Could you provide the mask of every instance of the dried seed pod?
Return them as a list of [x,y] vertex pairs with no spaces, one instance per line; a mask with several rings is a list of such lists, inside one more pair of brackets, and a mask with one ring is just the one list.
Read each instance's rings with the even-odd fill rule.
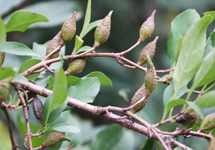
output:
[[102,44],[106,42],[109,37],[110,33],[111,25],[111,16],[113,12],[114,11],[110,11],[108,14],[97,27],[95,31],[94,37],[95,39],[94,46],[92,46],[96,48],[98,47]]
[[10,84],[10,80],[11,82],[12,77],[7,77],[9,78],[6,78],[0,81],[0,104],[6,99],[9,92]]
[[[63,39],[62,39],[60,35],[61,35],[61,31],[59,32],[58,33],[49,43],[46,50],[46,56],[60,46],[63,46],[65,43]],[[59,51],[58,51],[51,55],[48,59],[50,59],[58,57],[60,52],[60,48]]]
[[156,43],[158,39],[158,36],[156,36],[156,38],[151,42],[146,45],[142,50],[139,56],[139,59],[138,64],[141,65],[145,64],[147,61],[147,53],[149,56],[151,60],[154,56],[155,51],[156,47]]
[[154,10],[149,18],[147,18],[147,19],[142,25],[140,29],[140,35],[139,40],[142,42],[146,39],[150,37],[151,37],[152,33],[153,35],[155,25],[154,22],[154,17],[156,10]]
[[82,72],[86,64],[86,58],[85,57],[83,58],[78,58],[71,61],[68,68],[65,72],[66,75],[76,75]]
[[176,116],[176,120],[175,118],[176,122],[182,124],[182,129],[185,130],[190,128],[197,122],[198,118],[199,118],[197,113],[195,112],[190,112],[192,113],[185,112],[185,113],[177,117]]
[[0,53],[1,54],[1,58],[0,65],[1,65],[1,67],[4,62],[6,54],[4,53]]
[[42,144],[42,148],[49,147],[54,147],[58,142],[63,141],[70,141],[68,142],[72,141],[66,137],[62,134],[57,132],[53,132],[51,133],[47,136]]
[[133,105],[139,101],[143,98],[144,98],[143,102],[142,102],[131,109],[131,112],[134,113],[138,112],[139,111],[143,108],[144,108],[144,107],[146,104],[147,100],[145,88],[145,84],[143,84],[135,93],[131,100],[131,105]]
[[146,94],[148,97],[155,88],[157,83],[156,76],[157,78],[156,71],[152,62],[148,54],[147,56],[147,72],[145,78],[145,88]]
[[208,149],[209,150],[215,150],[215,138],[213,136],[213,138],[210,142]]
[[208,115],[202,120],[201,125],[199,130],[202,131],[207,130],[211,130],[215,128],[215,113],[213,113]]
[[62,38],[64,41],[64,42],[68,42],[68,41],[72,40],[73,36],[74,37],[76,30],[76,20],[77,14],[74,10],[73,13],[72,17],[67,20],[63,25],[61,29],[61,34],[60,34]]
[[34,114],[38,121],[42,124],[43,120],[42,117],[43,105],[39,98],[35,95],[33,97],[33,110]]

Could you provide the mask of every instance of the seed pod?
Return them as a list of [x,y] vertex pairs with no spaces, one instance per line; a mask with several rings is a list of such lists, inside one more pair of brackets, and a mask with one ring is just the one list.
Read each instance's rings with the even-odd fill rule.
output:
[[11,82],[12,77],[9,77],[0,81],[0,104],[6,99],[9,92],[10,84],[10,80]]
[[147,97],[148,97],[155,88],[157,83],[156,78],[157,77],[155,69],[153,64],[149,57],[149,55],[147,55],[147,72],[145,78],[145,89]]
[[33,110],[34,114],[38,121],[42,124],[43,120],[42,119],[42,115],[43,105],[39,98],[35,95],[33,97]]
[[215,113],[213,113],[208,115],[202,120],[201,125],[199,130],[202,131],[207,130],[211,130],[215,128]]
[[1,53],[0,52],[1,56],[0,66],[1,64],[0,68],[4,62],[5,58],[6,53],[5,55],[5,53]]
[[149,56],[151,60],[154,56],[156,47],[156,43],[158,39],[158,36],[156,36],[156,38],[151,42],[146,45],[142,50],[139,56],[139,59],[138,64],[141,65],[145,64],[147,61],[147,53]]
[[42,144],[42,148],[49,147],[54,147],[58,142],[63,141],[70,141],[68,142],[72,141],[66,137],[62,134],[57,132],[53,132],[51,133],[47,136]]
[[176,122],[182,124],[182,129],[185,130],[190,128],[197,122],[198,118],[199,118],[197,113],[195,112],[190,112],[192,113],[185,112],[185,113],[177,117],[176,116],[176,120],[175,118]]
[[[65,44],[64,40],[62,39],[60,35],[61,33],[61,31],[59,32],[58,33],[50,42],[47,47],[46,52],[46,56],[57,48],[57,47],[62,46]],[[57,58],[59,55],[60,50],[50,56],[48,59]]]
[[66,75],[76,75],[82,72],[86,64],[86,58],[85,57],[83,58],[78,58],[71,61],[68,68],[65,72]]
[[209,150],[215,150],[215,138],[213,136],[213,138],[210,142],[208,149]]
[[61,29],[61,34],[60,34],[62,38],[64,41],[64,42],[68,42],[68,41],[72,40],[73,36],[74,37],[76,30],[76,20],[77,14],[74,10],[73,12],[73,16],[66,21],[63,25]]
[[109,13],[102,21],[97,27],[95,31],[94,37],[95,39],[94,46],[92,46],[96,48],[98,47],[102,44],[106,42],[109,37],[110,33],[111,25],[111,16],[113,11],[110,11]]
[[131,105],[133,105],[139,101],[144,97],[145,97],[143,101],[144,102],[142,102],[131,109],[131,112],[134,113],[138,112],[139,111],[143,108],[144,108],[145,105],[147,101],[146,93],[145,88],[145,84],[143,84],[135,93],[131,100]]
[[154,24],[154,17],[156,10],[154,10],[151,15],[142,25],[140,29],[140,35],[139,40],[142,42],[146,39],[150,37],[151,37],[152,33],[153,35],[155,25]]

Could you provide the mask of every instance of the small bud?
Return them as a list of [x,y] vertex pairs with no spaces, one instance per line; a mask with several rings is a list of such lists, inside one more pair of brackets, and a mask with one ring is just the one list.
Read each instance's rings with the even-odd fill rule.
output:
[[199,130],[202,131],[207,130],[211,130],[215,128],[215,113],[213,113],[208,115],[202,120],[201,125]]
[[149,18],[147,18],[147,19],[142,25],[140,29],[140,35],[139,40],[142,42],[146,39],[150,37],[151,37],[152,33],[153,35],[155,25],[154,24],[154,17],[156,10],[154,10]]
[[[131,101],[131,105],[133,105],[139,101],[145,96],[146,97],[145,85],[144,83],[136,92],[132,98]],[[144,102],[142,102],[131,109],[131,112],[134,113],[138,112],[139,111],[143,108],[144,108],[145,104],[146,106],[147,99],[145,98],[143,101]]]
[[[47,47],[46,52],[46,56],[51,52],[55,50],[58,46],[63,46],[65,44],[63,39],[62,39],[60,35],[61,33],[61,31],[59,32],[58,33],[50,42]],[[57,58],[59,55],[60,50],[50,56],[48,59]]]
[[66,75],[76,75],[82,72],[86,64],[86,58],[85,57],[83,58],[78,58],[71,61],[68,68],[65,72]]
[[5,55],[5,53],[1,53],[0,52],[1,56],[0,66],[1,64],[0,68],[4,62],[5,58],[6,53]]
[[38,121],[42,124],[43,119],[42,121],[42,115],[43,105],[39,98],[35,95],[33,97],[33,110],[34,114]]
[[74,37],[76,30],[76,20],[77,14],[74,10],[73,12],[73,16],[66,21],[63,25],[61,29],[61,34],[60,34],[62,38],[64,41],[64,42],[68,42],[68,41],[72,40],[73,36]]
[[140,54],[138,64],[141,65],[145,64],[147,60],[147,54],[148,54],[151,60],[154,56],[156,47],[156,43],[158,39],[158,35],[154,40],[146,45],[142,50]]
[[149,55],[147,55],[147,72],[145,78],[145,88],[146,94],[148,97],[155,88],[157,83],[156,76],[157,78],[156,71],[152,62],[150,58],[149,59]]
[[72,141],[66,137],[62,134],[57,132],[53,132],[51,133],[47,136],[42,144],[42,148],[49,147],[54,147],[58,142],[63,141],[70,141],[68,142]]
[[215,138],[213,136],[213,138],[210,142],[208,149],[209,150],[215,150]]
[[13,77],[9,77],[0,81],[0,104],[6,99],[9,92],[10,86],[10,82],[12,78]]
[[111,16],[113,11],[110,11],[109,13],[102,21],[97,27],[95,31],[94,37],[95,39],[94,46],[92,47],[96,47],[96,48],[100,46],[102,44],[106,42],[109,37],[110,33],[111,25]]

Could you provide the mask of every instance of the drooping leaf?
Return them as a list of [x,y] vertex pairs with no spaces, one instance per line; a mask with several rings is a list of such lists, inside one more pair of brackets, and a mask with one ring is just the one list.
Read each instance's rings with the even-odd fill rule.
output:
[[20,43],[14,42],[6,42],[2,45],[4,46],[0,49],[1,52],[3,52],[15,55],[26,56],[39,56],[36,54],[29,48],[25,45]]
[[14,12],[11,17],[7,24],[6,25],[6,31],[8,32],[15,31],[19,31],[23,32],[32,24],[38,22],[48,22],[48,19],[43,15],[38,13],[34,13],[26,10],[21,10]]
[[93,102],[100,89],[100,84],[98,78],[88,78],[86,79],[85,79],[79,82],[74,86],[71,86],[68,90],[67,92],[68,96],[69,96],[78,100],[89,103]]
[[59,124],[52,125],[50,128],[56,131],[60,132],[64,132],[77,133],[81,131],[76,127],[66,123],[57,123]]
[[16,75],[12,80],[11,82],[17,83],[21,83],[24,84],[28,83],[28,79],[21,75]]
[[176,96],[179,89],[190,81],[197,71],[201,64],[204,52],[204,50],[206,43],[206,33],[208,25],[213,21],[213,17],[209,16],[204,16],[204,17],[200,19],[192,25],[192,26],[188,31],[183,40],[178,61],[175,68],[173,76],[175,95]]
[[111,81],[106,75],[101,72],[95,71],[96,72],[92,72],[83,78],[87,77],[85,78],[97,77],[100,83],[100,85],[107,86],[112,86],[112,82]]
[[82,36],[84,36],[81,38],[84,38],[89,32],[95,28],[101,23],[102,19],[95,21],[90,23],[87,27],[85,31]]
[[199,107],[204,108],[215,107],[215,90],[211,90],[213,91],[210,91],[201,96],[197,99],[196,103]]
[[76,51],[81,47],[84,42],[78,35],[76,35],[75,40],[75,46],[73,50],[72,54],[76,54]]
[[180,38],[182,34],[185,36],[188,30],[191,26],[194,23],[200,18],[199,14],[195,11],[197,10],[189,9],[176,16],[175,19],[172,21],[171,26],[171,31],[168,38],[167,48],[168,50],[168,55],[171,60],[171,66],[173,65],[175,61],[175,57],[176,45],[179,38]]
[[[4,24],[0,16],[0,34],[1,32],[0,37],[0,48],[1,48],[6,39],[6,32]],[[0,57],[0,61],[1,63],[1,59]]]

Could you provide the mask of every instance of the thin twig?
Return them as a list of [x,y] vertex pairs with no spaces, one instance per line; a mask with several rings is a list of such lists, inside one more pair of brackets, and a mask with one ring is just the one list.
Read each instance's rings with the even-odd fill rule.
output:
[[119,53],[119,55],[123,56],[124,55],[129,52],[142,43],[140,39],[138,39],[138,41],[132,46],[128,49]]
[[174,71],[174,68],[169,68],[171,69],[161,70],[156,70],[156,73],[164,73],[172,71]]

